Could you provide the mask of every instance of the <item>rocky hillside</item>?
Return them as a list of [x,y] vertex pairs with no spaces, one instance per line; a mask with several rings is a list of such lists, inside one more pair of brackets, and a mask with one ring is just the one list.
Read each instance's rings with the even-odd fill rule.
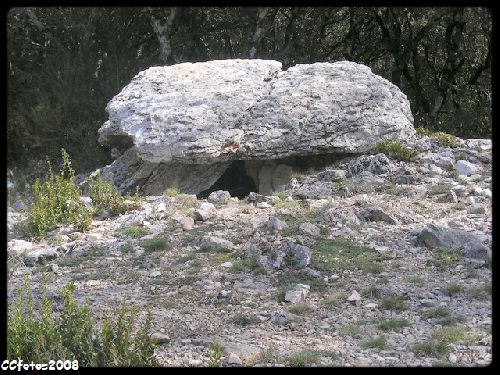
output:
[[[405,162],[384,154],[345,157],[327,166],[296,174],[282,192],[267,196],[253,193],[241,200],[217,190],[203,200],[171,190],[162,195],[144,197],[141,208],[115,217],[102,215],[85,234],[67,226],[56,229],[40,242],[27,242],[14,233],[14,225],[25,216],[16,203],[8,210],[8,296],[10,301],[26,277],[34,290],[47,270],[47,294],[58,304],[57,289],[72,281],[76,286],[75,297],[83,303],[86,299],[98,316],[122,303],[138,308],[142,320],[147,312],[152,312],[157,359],[163,366],[207,366],[215,360],[223,366],[482,366],[491,362],[491,140],[462,140],[458,148],[445,147],[431,138],[421,136],[407,144],[418,153]],[[220,359],[212,348],[217,341],[223,347]]]

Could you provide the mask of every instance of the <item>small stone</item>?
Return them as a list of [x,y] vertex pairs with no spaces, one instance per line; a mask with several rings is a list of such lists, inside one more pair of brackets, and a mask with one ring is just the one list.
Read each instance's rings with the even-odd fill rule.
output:
[[484,214],[485,212],[485,208],[483,204],[479,203],[474,203],[476,204],[472,204],[467,210],[467,213],[470,214]]
[[15,239],[13,240],[8,242],[8,247],[7,245],[8,250],[13,252],[17,255],[19,255],[34,248],[34,244],[31,242],[23,240],[19,240]]
[[455,193],[457,196],[462,197],[464,196],[467,190],[467,188],[465,186],[461,185],[457,185],[453,187],[452,188],[452,189]]
[[482,195],[486,197],[491,199],[492,197],[492,193],[491,189],[487,188],[486,188],[484,189],[483,190]]
[[470,196],[466,198],[466,204],[473,205],[476,203],[475,200],[476,199],[472,196]]
[[457,203],[458,201],[458,199],[456,193],[452,190],[449,191],[449,192],[439,197],[438,202],[443,203]]
[[358,305],[359,306],[361,302],[361,297],[357,291],[355,289],[350,296],[348,298],[348,302],[349,302],[354,305]]
[[341,277],[338,275],[334,274],[330,276],[329,277],[329,282],[330,280],[332,282],[337,280]]
[[309,235],[312,237],[319,237],[320,235],[320,230],[318,227],[311,223],[307,222],[300,224],[298,230],[304,234]]
[[310,290],[310,286],[305,284],[296,284],[294,288],[294,289],[287,291],[284,298],[286,302],[295,303],[297,303],[305,300]]
[[457,363],[458,359],[456,355],[454,353],[450,353],[448,357],[449,361],[452,363]]
[[216,209],[214,203],[204,202],[200,205],[200,207],[194,211],[195,217],[196,220],[205,221],[209,219],[213,216]]
[[96,233],[90,233],[86,235],[86,240],[90,242],[96,242],[102,239],[102,234]]
[[288,226],[285,222],[277,218],[277,217],[272,216],[268,218],[267,227],[270,231],[274,233],[282,230],[285,228],[289,227]]
[[218,190],[213,192],[208,196],[207,201],[216,204],[223,204],[227,202],[231,197],[230,193],[228,191]]
[[227,359],[227,363],[231,365],[235,365],[240,366],[242,365],[242,361],[239,356],[234,353],[229,353],[229,355]]
[[373,310],[378,308],[378,304],[374,303],[369,303],[365,305],[366,308],[371,309]]
[[458,175],[461,176],[469,176],[475,174],[478,170],[477,166],[476,165],[465,160],[458,160],[456,164],[456,170]]
[[56,250],[51,248],[47,248],[49,249],[42,249],[36,250],[32,252],[25,256],[25,260],[27,264],[32,265],[33,265],[38,262],[39,263],[40,263],[58,258],[58,254]]
[[259,202],[261,203],[257,203],[256,206],[257,208],[266,209],[264,208],[269,208],[272,206],[270,205],[266,202]]
[[188,365],[193,367],[197,367],[202,366],[203,363],[202,360],[198,359],[191,359],[188,361]]
[[331,328],[330,324],[326,323],[328,322],[322,321],[319,325],[318,327],[321,329],[329,329]]
[[186,231],[192,230],[194,226],[194,219],[191,217],[181,217],[178,221],[181,225],[183,230]]
[[157,270],[152,272],[151,272],[149,276],[153,278],[161,276],[161,272]]
[[234,265],[233,264],[232,262],[225,262],[220,265],[224,268],[230,268]]
[[271,317],[269,321],[273,324],[280,325],[285,325],[296,319],[296,316],[292,315],[293,314],[281,313],[274,313]]
[[167,210],[166,205],[164,202],[160,202],[155,208],[157,212],[165,212]]
[[431,164],[429,167],[429,169],[432,174],[441,175],[443,174],[443,169],[438,166]]
[[483,194],[483,190],[482,188],[478,186],[474,186],[471,191],[472,194],[476,196],[482,196]]
[[51,267],[51,271],[55,273],[58,273],[59,271],[59,266],[57,264],[53,263],[50,267]]
[[227,240],[218,237],[212,236],[204,236],[201,241],[200,248],[202,251],[215,252],[231,252],[233,248],[233,243]]
[[92,199],[90,197],[82,196],[78,199],[83,203],[86,208],[92,208]]
[[151,340],[155,341],[158,344],[170,343],[170,337],[167,335],[163,333],[159,332],[155,332],[150,336]]

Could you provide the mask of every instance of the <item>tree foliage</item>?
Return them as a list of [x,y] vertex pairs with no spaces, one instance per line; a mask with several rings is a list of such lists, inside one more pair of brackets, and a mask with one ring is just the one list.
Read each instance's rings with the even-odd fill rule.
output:
[[80,170],[90,170],[110,161],[109,151],[97,143],[97,130],[107,118],[105,108],[108,101],[140,71],[152,66],[230,58],[250,58],[273,59],[283,62],[284,69],[294,64],[327,61],[350,60],[368,65],[372,70],[400,87],[409,97],[417,126],[450,133],[463,137],[489,137],[491,133],[491,74],[492,18],[490,9],[482,8],[320,7],[208,7],[120,8],[48,8],[12,8],[7,17],[8,81],[8,120],[7,124],[8,162],[10,166],[25,164],[28,160],[46,155],[55,159],[62,146],[74,157],[74,164]]

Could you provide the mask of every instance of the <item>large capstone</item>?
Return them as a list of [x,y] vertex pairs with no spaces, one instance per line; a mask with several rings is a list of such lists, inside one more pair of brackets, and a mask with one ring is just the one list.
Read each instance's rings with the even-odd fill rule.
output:
[[[246,60],[237,59],[182,64],[150,68],[137,74],[130,83],[107,104],[109,119],[100,129],[99,141],[120,155],[113,164],[103,169],[104,174],[111,172],[115,183],[122,192],[131,191],[137,186],[146,194],[160,193],[173,185],[183,192],[197,194],[210,188],[236,160],[259,162],[247,164],[245,174],[251,177],[257,188],[266,192],[284,186],[291,170],[270,161],[289,157],[339,153],[364,153],[379,141],[409,138],[414,135],[413,120],[408,99],[397,87],[385,79],[372,73],[367,66],[346,61],[331,63],[299,64],[282,72],[280,62],[269,60]],[[263,177],[278,174],[274,182]]]

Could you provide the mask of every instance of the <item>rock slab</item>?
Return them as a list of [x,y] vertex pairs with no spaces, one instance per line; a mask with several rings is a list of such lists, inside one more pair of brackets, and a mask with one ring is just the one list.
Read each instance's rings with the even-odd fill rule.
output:
[[176,186],[183,192],[197,193],[210,187],[224,171],[231,160],[265,160],[322,153],[360,153],[370,149],[377,141],[407,138],[414,136],[413,119],[407,97],[393,84],[372,72],[367,66],[347,61],[331,63],[298,64],[283,72],[279,61],[253,59],[249,60],[235,59],[182,64],[150,68],[141,72],[107,104],[109,118],[99,130],[99,141],[122,154],[113,164],[103,169],[104,174],[114,173],[114,182],[122,192],[137,187],[150,194],[159,193],[167,187]]

